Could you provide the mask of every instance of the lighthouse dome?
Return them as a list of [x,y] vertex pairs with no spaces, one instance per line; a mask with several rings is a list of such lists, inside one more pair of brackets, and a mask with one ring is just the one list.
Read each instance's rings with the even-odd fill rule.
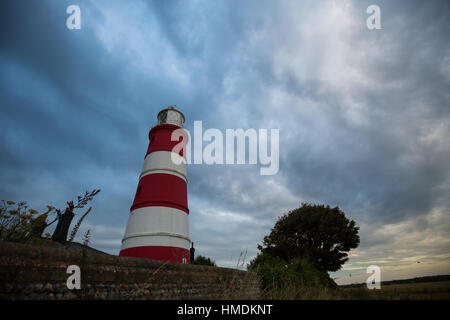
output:
[[164,109],[159,112],[157,117],[158,119],[158,125],[161,124],[172,124],[180,127],[184,127],[183,126],[185,119],[183,113],[177,110],[172,106],[167,107],[169,108]]

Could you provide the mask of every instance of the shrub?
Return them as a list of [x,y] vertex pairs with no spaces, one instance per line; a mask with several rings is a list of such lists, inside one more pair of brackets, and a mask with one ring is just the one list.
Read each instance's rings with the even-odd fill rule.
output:
[[198,265],[216,266],[216,263],[212,260],[209,258],[199,255],[191,262],[191,264]]
[[272,256],[266,253],[260,253],[256,258],[252,260],[248,266],[248,269],[256,273],[260,281],[260,286],[263,291],[271,290],[275,288],[280,289],[294,286],[299,287],[336,287],[336,285],[327,273],[318,270],[312,263],[305,259],[294,258],[288,261],[286,261],[278,257]]
[[[24,243],[28,243],[40,240],[43,232],[46,226],[46,220],[49,213],[55,209],[51,206],[47,206],[47,212],[40,214],[35,210],[28,207],[28,205],[24,202],[5,201],[3,200],[0,206],[0,240],[5,241]],[[43,240],[48,239],[48,234],[45,235]]]

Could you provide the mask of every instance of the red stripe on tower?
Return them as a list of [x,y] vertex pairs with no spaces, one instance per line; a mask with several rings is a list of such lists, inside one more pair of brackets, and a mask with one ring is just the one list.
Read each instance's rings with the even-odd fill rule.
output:
[[182,248],[162,246],[145,246],[141,247],[135,247],[122,250],[120,255],[123,256],[137,257],[150,259],[164,261],[176,262],[180,262],[179,257],[183,258],[184,256],[188,261],[190,255],[189,250]]
[[186,181],[176,175],[164,173],[156,173],[150,174],[144,176],[140,179],[131,211],[138,208],[144,207],[164,205],[182,210],[187,213],[189,213],[187,201],[187,185]]
[[178,149],[182,151],[173,152],[175,145],[185,146],[188,138],[184,131],[178,140],[172,141],[172,135],[174,131],[183,127],[185,119],[183,113],[171,107],[158,112],[158,124],[150,130],[149,137],[150,142],[148,147],[134,200],[130,210],[131,211],[119,255],[183,263],[189,263],[190,256],[189,251],[190,245],[188,217],[186,160],[183,152],[184,148]]

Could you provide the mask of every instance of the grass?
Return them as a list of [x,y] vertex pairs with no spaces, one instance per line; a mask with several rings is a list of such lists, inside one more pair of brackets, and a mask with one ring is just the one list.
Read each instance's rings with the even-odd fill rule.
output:
[[330,288],[308,287],[301,287],[293,285],[288,285],[283,288],[270,288],[262,292],[262,299],[292,300],[434,300],[438,299],[445,300],[450,300],[450,281],[441,281],[439,282],[430,282],[416,283],[398,284],[382,285],[380,290],[375,289],[371,290],[364,287],[354,288]]
[[424,282],[414,283],[396,284],[382,285],[380,290],[370,290],[366,288],[346,288],[340,289],[344,294],[357,299],[366,299],[389,300],[433,300],[437,299],[450,300],[450,281],[441,281],[437,282]]

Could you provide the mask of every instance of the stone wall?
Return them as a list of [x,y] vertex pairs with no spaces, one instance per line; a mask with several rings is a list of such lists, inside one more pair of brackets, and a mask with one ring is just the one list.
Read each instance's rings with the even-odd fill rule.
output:
[[[178,264],[142,259],[100,254],[84,251],[71,251],[64,249],[0,242],[0,299],[257,299],[259,295],[258,281],[254,273],[226,268]],[[68,276],[67,269],[68,265],[78,265],[81,270],[81,289],[68,290],[66,283]]]

